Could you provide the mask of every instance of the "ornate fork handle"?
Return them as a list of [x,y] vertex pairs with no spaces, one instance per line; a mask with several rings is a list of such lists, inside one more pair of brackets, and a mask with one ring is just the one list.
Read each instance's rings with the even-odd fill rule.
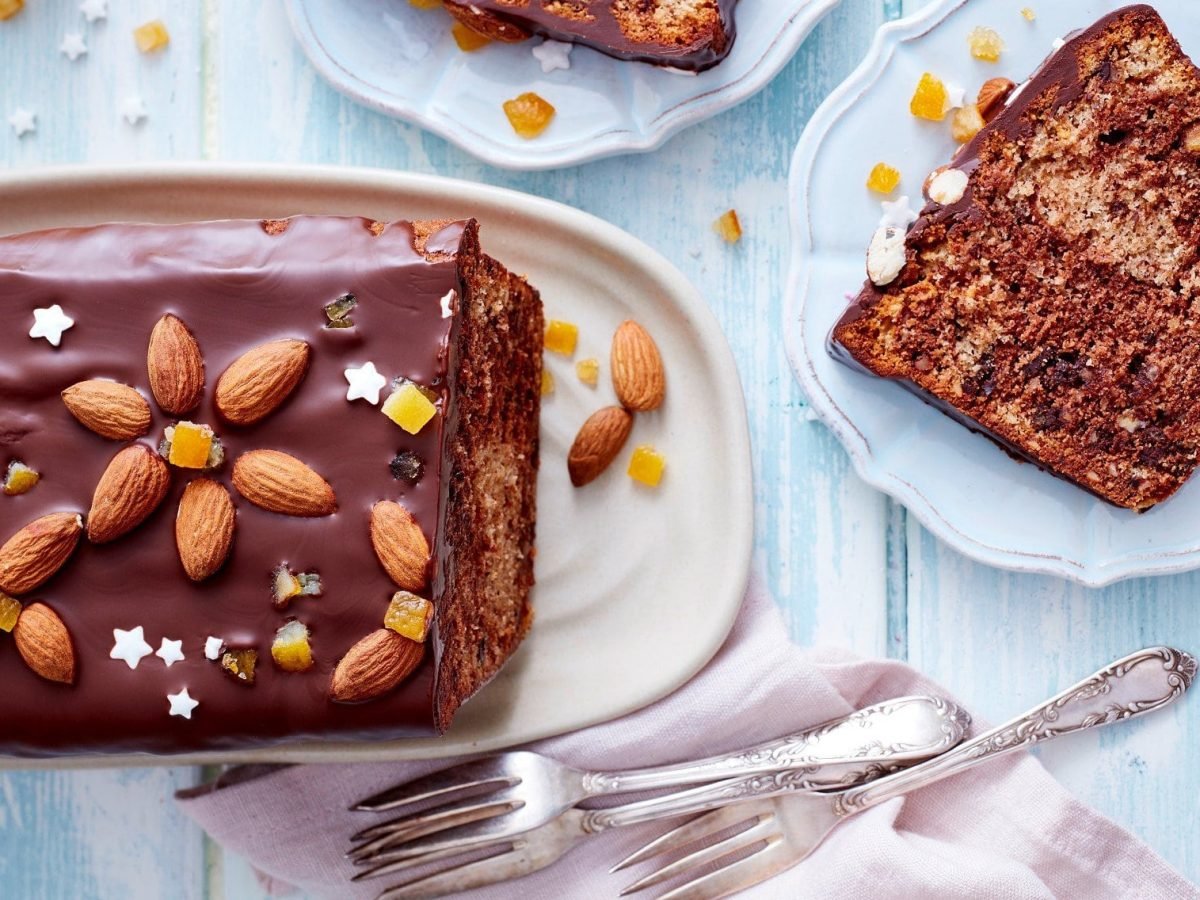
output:
[[808,777],[805,786],[828,789],[852,784],[901,764],[938,755],[961,741],[969,725],[969,718],[960,707],[936,697],[921,696],[896,699],[860,710],[842,719],[738,752],[686,763],[612,773],[586,773],[582,782],[589,796],[664,788],[722,780],[788,769]]
[[862,786],[850,788],[837,795],[838,813],[847,816],[966,770],[1000,755],[1065,735],[1092,729],[1151,712],[1175,701],[1189,688],[1197,675],[1197,660],[1187,653],[1167,647],[1152,647],[1127,656],[1015,719],[989,731],[936,758]]

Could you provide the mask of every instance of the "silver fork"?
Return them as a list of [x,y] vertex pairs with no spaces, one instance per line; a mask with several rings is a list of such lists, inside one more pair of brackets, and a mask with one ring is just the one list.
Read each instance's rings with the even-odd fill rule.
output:
[[631,884],[622,892],[623,896],[690,874],[690,879],[660,896],[658,900],[716,900],[762,882],[806,859],[835,827],[852,815],[1015,750],[1066,735],[1140,716],[1171,704],[1188,690],[1197,675],[1197,660],[1188,654],[1168,647],[1155,647],[1127,656],[1029,712],[967,742],[937,758],[865,785],[827,794],[807,794],[723,808],[678,826],[640,849],[612,868],[614,872],[664,853],[676,853],[741,825],[743,831],[695,850]]
[[581,771],[535,753],[523,751],[505,753],[464,763],[375,795],[356,804],[353,809],[379,812],[440,799],[441,804],[364,829],[351,838],[362,842],[347,855],[359,865],[374,865],[438,851],[465,849],[524,833],[551,821],[585,799],[621,793],[662,789],[784,770],[796,773],[795,785],[815,789],[845,786],[939,754],[963,739],[970,720],[959,707],[934,697],[905,697],[871,706],[840,719],[738,752],[685,763],[609,773]]

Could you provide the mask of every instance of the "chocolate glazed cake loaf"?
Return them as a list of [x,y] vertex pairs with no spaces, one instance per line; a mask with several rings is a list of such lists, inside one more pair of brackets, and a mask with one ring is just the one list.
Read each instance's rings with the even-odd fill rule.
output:
[[444,732],[461,704],[492,678],[530,627],[543,320],[538,292],[481,251],[476,222],[380,223],[357,218],[300,217],[269,221],[224,221],[171,226],[117,225],[48,231],[0,239],[0,312],[14,326],[0,334],[0,466],[8,466],[0,520],[0,752],[21,755],[238,749],[284,740],[384,738]]
[[551,39],[580,43],[620,59],[646,62],[680,69],[698,71],[713,67],[728,55],[734,40],[734,0],[444,0],[447,10],[470,28],[493,39],[508,42],[520,42],[536,34]]
[[1050,471],[1122,507],[1145,510],[1176,492],[1196,468],[1200,420],[1200,75],[1153,8],[1142,5],[1120,10],[1071,38],[953,161],[950,182],[960,178],[961,197],[927,205],[907,236],[882,230],[872,243],[868,267],[871,279],[833,332],[834,352],[880,376],[900,380],[965,423]]

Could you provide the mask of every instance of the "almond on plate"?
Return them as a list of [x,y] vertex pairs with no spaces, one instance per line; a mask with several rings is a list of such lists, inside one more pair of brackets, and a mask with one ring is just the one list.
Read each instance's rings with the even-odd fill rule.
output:
[[166,463],[159,455],[143,444],[134,444],[115,454],[98,482],[87,521],[88,540],[98,544],[113,541],[137,527],[159,506],[165,497],[169,486],[169,471]]
[[53,610],[41,603],[32,603],[22,610],[13,633],[18,652],[28,667],[41,677],[54,682],[72,684],[76,674],[75,654],[69,633],[60,618]]
[[114,382],[101,380],[89,380],[74,384],[63,391],[61,396],[70,413],[82,424],[95,433],[110,440],[130,440],[145,435],[149,430],[151,422],[151,413],[148,402],[132,387]]
[[352,647],[339,662],[331,678],[330,696],[335,702],[351,703],[364,702],[380,697],[395,688],[417,668],[423,657],[426,645],[402,636],[388,629],[379,629],[366,636]]
[[370,534],[372,545],[381,564],[396,585],[405,590],[416,592],[424,588],[428,580],[427,571],[430,558],[430,548],[427,540],[415,518],[404,506],[394,501],[380,501],[372,507],[370,519]]
[[235,510],[228,490],[219,482],[205,478],[198,478],[187,485],[180,500],[175,527],[176,544],[184,570],[191,580],[199,582],[216,573],[225,562],[232,546],[235,527]]
[[232,475],[233,486],[248,501],[271,512],[302,517],[320,517],[332,514],[337,508],[336,496],[331,486],[319,475],[299,460],[283,452],[272,450],[255,450],[244,453],[235,463]]
[[632,429],[633,415],[623,407],[612,406],[598,410],[587,419],[578,433],[568,453],[567,464],[572,484],[576,487],[584,486],[597,478],[613,461],[625,444]]
[[167,314],[160,319],[152,331],[147,349],[147,368],[151,390],[160,408],[171,415],[182,415],[190,412],[198,406],[202,397],[205,381],[205,364],[197,341],[185,323],[174,315]]
[[282,404],[302,380],[308,369],[310,354],[309,344],[300,340],[286,339],[263,344],[253,348],[231,363],[218,379],[214,400],[218,412],[226,421],[239,425],[251,425],[265,418]]
[[633,320],[627,320],[618,327],[613,339],[610,362],[614,388],[618,398],[623,406],[632,411],[650,411],[661,407],[665,396],[665,374],[661,355],[655,341],[644,328]]
[[26,525],[10,538],[0,549],[0,591],[15,595],[25,594],[39,587],[57,572],[75,550],[83,532],[83,522],[80,514],[63,512],[46,515]]

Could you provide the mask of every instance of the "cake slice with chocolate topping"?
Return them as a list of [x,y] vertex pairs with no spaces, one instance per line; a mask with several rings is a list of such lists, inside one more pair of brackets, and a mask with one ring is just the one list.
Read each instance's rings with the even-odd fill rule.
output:
[[1200,74],[1153,8],[1141,4],[1117,11],[1070,39],[956,158],[939,202],[931,201],[907,235],[881,233],[872,244],[869,281],[832,333],[834,354],[879,376],[898,380],[975,430],[985,433],[1012,451],[1122,507],[1145,510],[1175,493],[1196,469],[1200,427]]

